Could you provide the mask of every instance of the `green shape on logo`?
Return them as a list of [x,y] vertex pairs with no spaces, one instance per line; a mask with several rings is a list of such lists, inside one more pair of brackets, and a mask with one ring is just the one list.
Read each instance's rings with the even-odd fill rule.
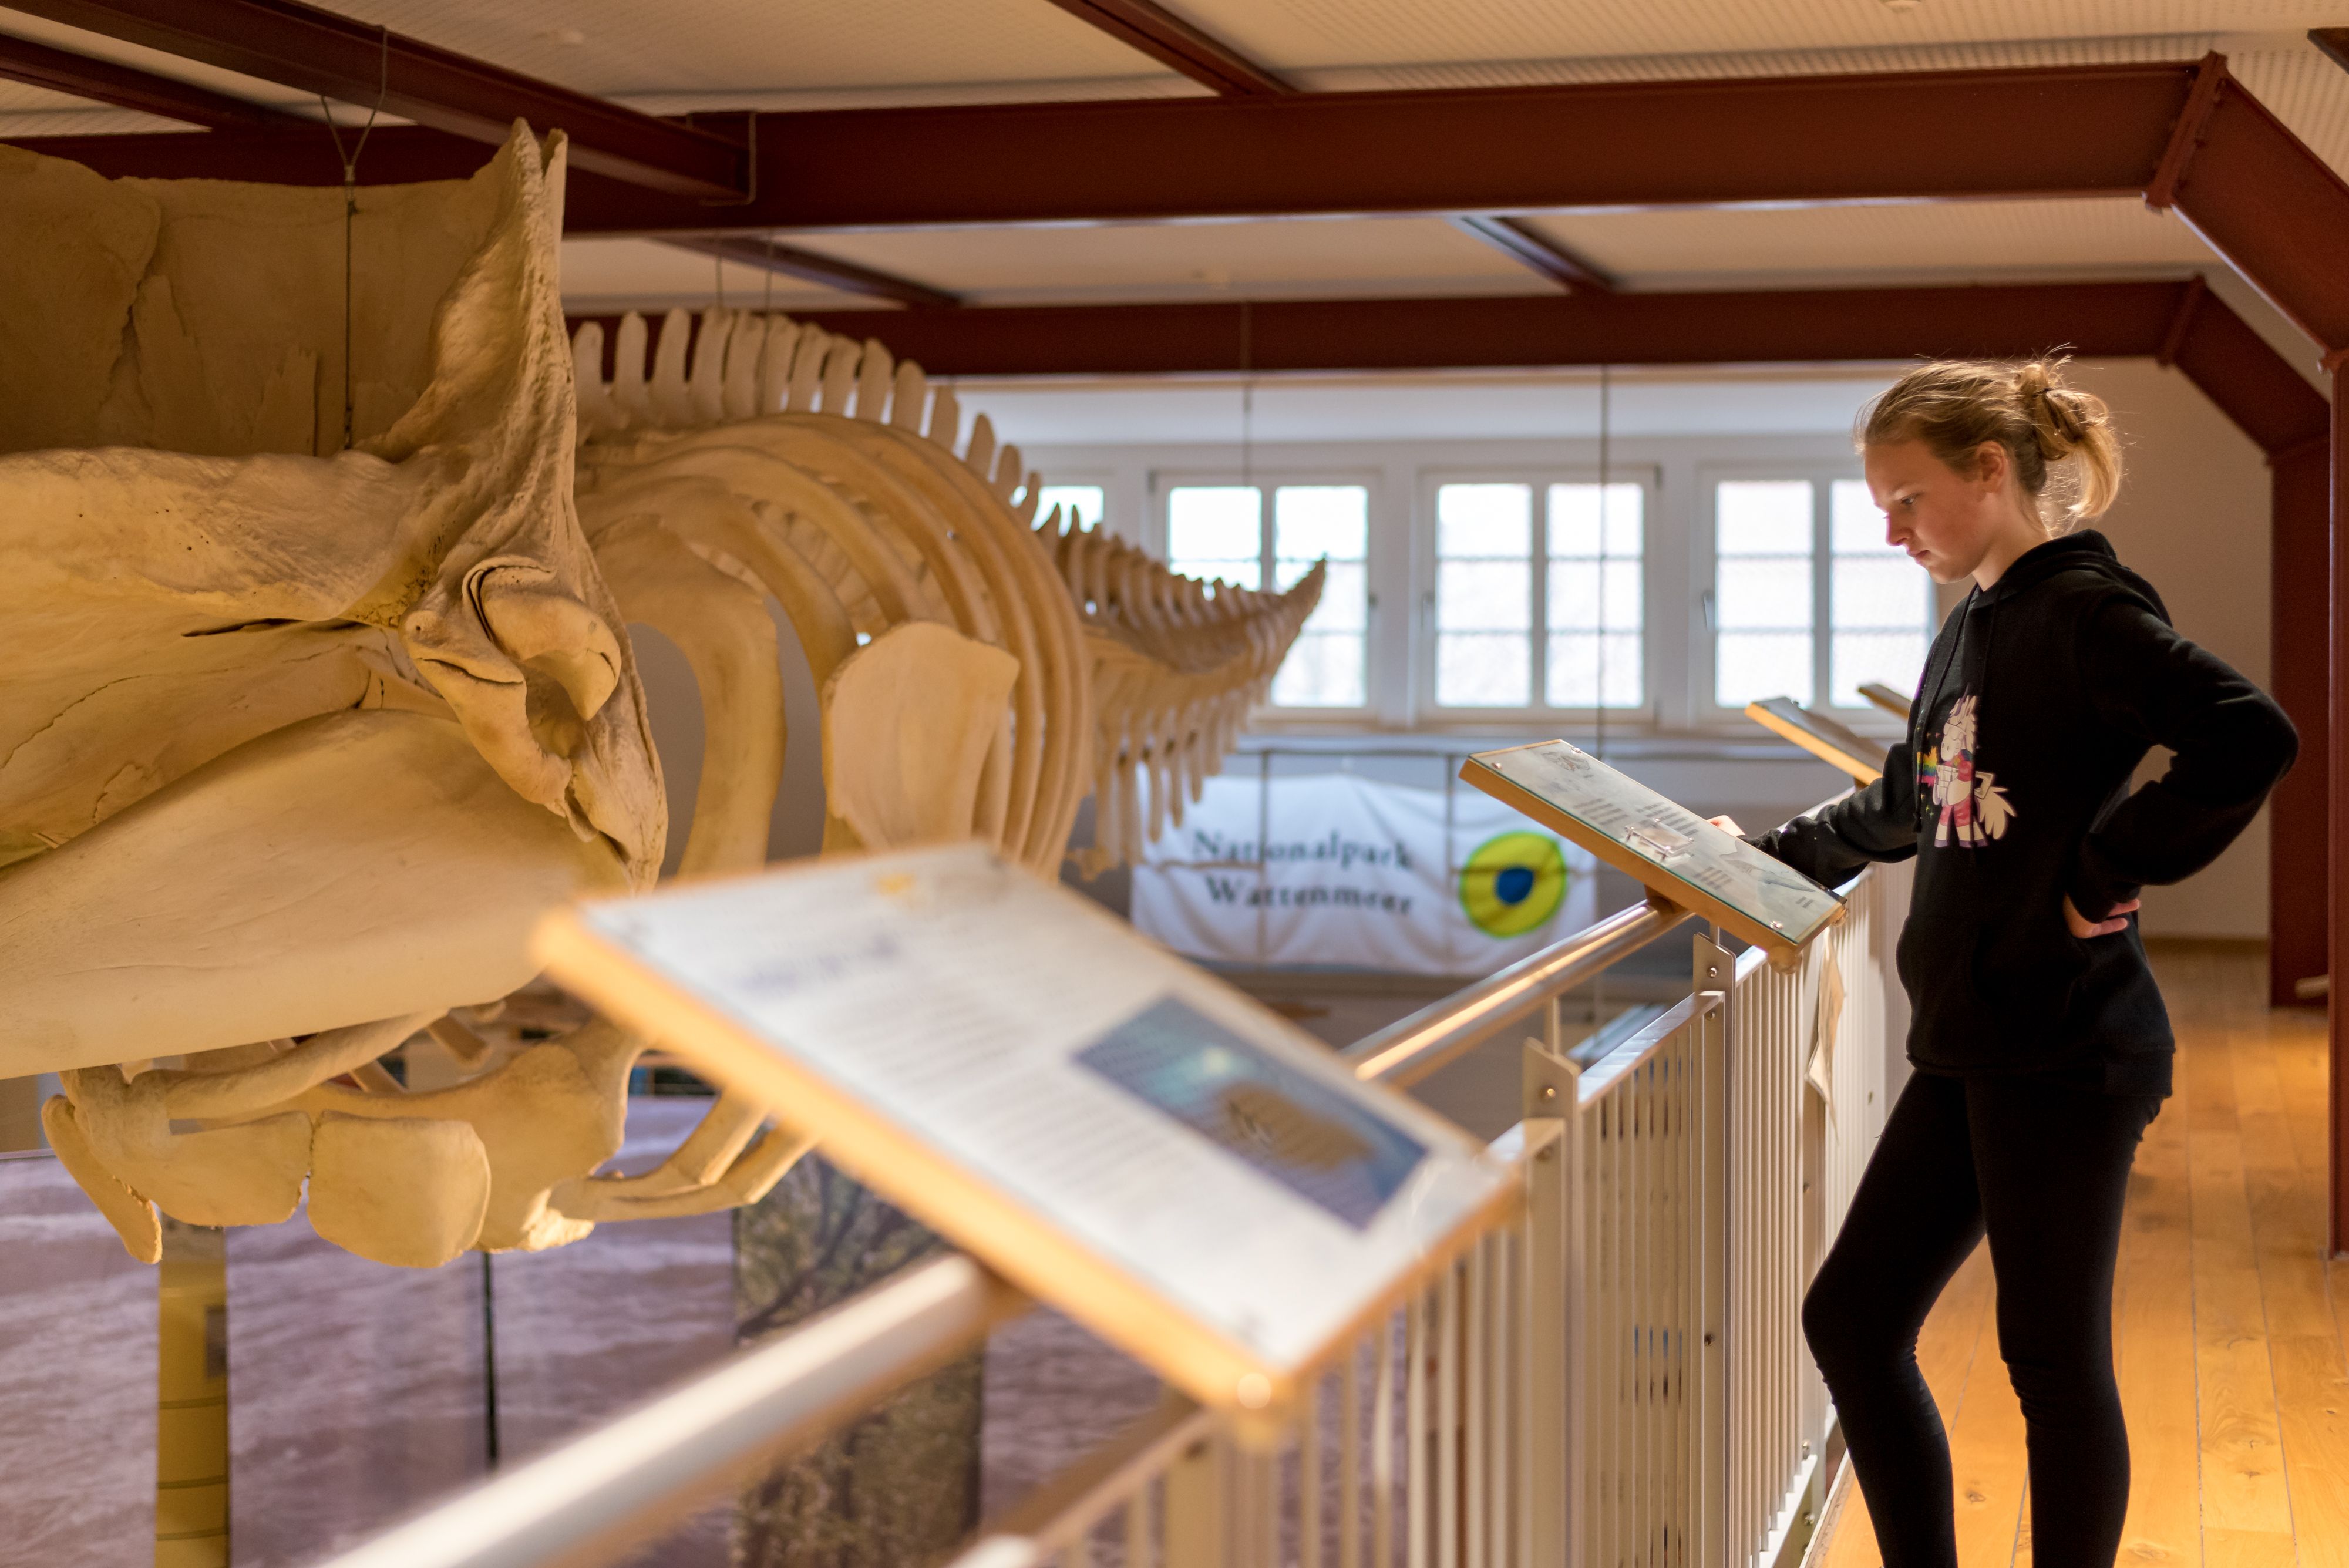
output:
[[1512,829],[1486,840],[1467,857],[1459,877],[1459,896],[1464,912],[1475,928],[1494,937],[1513,937],[1530,931],[1554,917],[1563,902],[1570,874],[1559,843],[1545,834]]

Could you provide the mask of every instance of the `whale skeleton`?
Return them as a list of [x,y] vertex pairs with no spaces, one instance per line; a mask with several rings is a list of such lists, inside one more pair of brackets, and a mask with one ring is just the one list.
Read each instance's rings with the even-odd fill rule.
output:
[[[0,147],[0,205],[43,218],[0,237],[0,263],[78,267],[115,291],[36,343],[32,369],[67,373],[50,390],[0,384],[0,642],[15,674],[0,699],[0,1073],[58,1072],[67,1091],[42,1108],[51,1146],[137,1258],[160,1256],[159,1210],[193,1224],[273,1224],[305,1202],[320,1236],[379,1262],[433,1267],[468,1250],[535,1250],[575,1241],[602,1220],[700,1213],[757,1199],[810,1146],[767,1107],[729,1091],[653,1171],[598,1176],[620,1147],[629,1075],[650,1043],[599,1020],[539,1042],[486,1039],[502,998],[531,978],[526,933],[542,911],[574,896],[647,886],[662,859],[667,815],[626,624],[656,628],[686,655],[704,707],[704,761],[679,876],[761,866],[785,742],[772,598],[817,680],[829,851],[978,837],[1040,874],[1057,872],[1085,795],[1101,803],[1088,871],[1133,857],[1216,768],[1319,597],[1319,569],[1282,595],[1195,584],[1102,533],[1036,515],[1040,484],[981,416],[962,445],[955,394],[881,348],[757,312],[672,315],[649,358],[641,318],[623,320],[608,381],[597,327],[564,338],[554,267],[564,147],[521,128],[473,181],[369,190],[366,223],[399,260],[404,308],[354,311],[351,369],[340,376],[340,192],[101,178],[73,165]],[[250,233],[264,222],[287,247],[269,323],[250,323]],[[454,1071],[440,1087],[403,1083],[382,1059],[429,1039]]]

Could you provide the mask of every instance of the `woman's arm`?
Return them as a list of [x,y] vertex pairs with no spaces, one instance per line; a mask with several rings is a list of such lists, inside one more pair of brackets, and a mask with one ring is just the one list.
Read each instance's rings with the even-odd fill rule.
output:
[[1889,747],[1882,777],[1843,799],[1750,840],[1759,849],[1826,886],[1836,887],[1869,862],[1902,860],[1915,855],[1917,833],[1915,815],[1916,766],[1905,739]]
[[2083,666],[2091,701],[2100,719],[2126,733],[2175,753],[2167,773],[2128,795],[2085,838],[2066,889],[2074,907],[2093,923],[2136,898],[2141,885],[2176,882],[2210,864],[2242,830],[2297,755],[2297,732],[2276,702],[2225,662],[2184,638],[2134,598],[2109,599],[2084,626]]

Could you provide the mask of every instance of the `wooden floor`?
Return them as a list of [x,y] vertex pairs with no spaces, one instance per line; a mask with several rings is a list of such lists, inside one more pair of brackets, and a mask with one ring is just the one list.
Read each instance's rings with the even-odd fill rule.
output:
[[[2116,1366],[2132,1443],[2133,1483],[2119,1564],[2349,1567],[2349,1371],[2342,1330],[2349,1321],[2349,1264],[2324,1262],[2325,1081],[2322,1013],[2265,1009],[2261,960],[2241,952],[2178,949],[2157,954],[2155,964],[2180,1037],[2176,1095],[2147,1134],[2132,1178],[2115,1295]],[[2023,1418],[1997,1352],[1987,1251],[1969,1262],[1940,1303],[1920,1340],[1920,1358],[1951,1438],[1960,1557],[1964,1568],[1997,1568],[2031,1562]],[[1811,1555],[1826,1568],[1879,1568],[1881,1562],[1858,1488],[1847,1486]]]

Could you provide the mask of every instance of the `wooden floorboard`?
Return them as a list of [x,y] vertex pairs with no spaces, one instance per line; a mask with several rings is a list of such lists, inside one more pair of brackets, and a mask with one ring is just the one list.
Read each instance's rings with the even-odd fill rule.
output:
[[[2242,950],[2168,950],[2155,962],[2180,1039],[2176,1093],[2148,1130],[2132,1174],[2115,1293],[2116,1363],[2132,1440],[2132,1490],[2120,1563],[2237,1568],[2349,1568],[2349,1361],[2343,1334],[2349,1263],[2325,1259],[2325,1042],[2322,1014],[2266,1009],[2261,959]],[[1920,1343],[1920,1360],[1951,1432],[1962,1568],[2004,1568],[2031,1562],[2023,1424],[1994,1343],[1994,1283],[1980,1253],[1944,1293]],[[1863,1497],[1854,1489],[1817,1560],[1826,1568],[1881,1568]]]

